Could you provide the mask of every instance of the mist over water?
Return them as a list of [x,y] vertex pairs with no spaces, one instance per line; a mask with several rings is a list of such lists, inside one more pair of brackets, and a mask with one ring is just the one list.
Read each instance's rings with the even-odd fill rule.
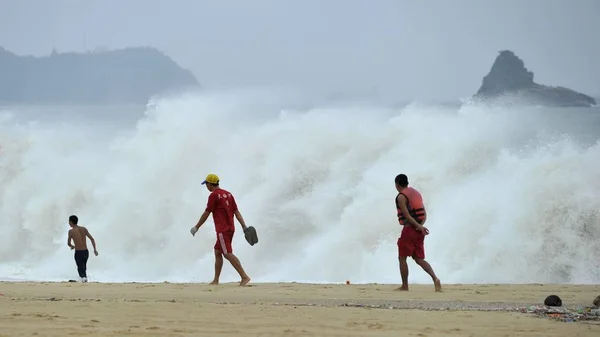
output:
[[[399,283],[396,241],[401,230],[395,215],[393,178],[399,173],[407,173],[411,185],[423,193],[428,211],[426,257],[443,282],[492,282],[599,283],[600,277],[600,113],[599,109],[495,109],[472,106],[458,107],[412,104],[399,109],[373,104],[305,104],[296,97],[257,92],[178,96],[150,103],[148,107],[8,107],[0,120],[0,279],[63,280],[77,277],[73,253],[66,245],[67,217],[75,213],[96,238],[100,255],[89,259],[87,272],[91,281],[207,282],[213,277],[213,246],[216,238],[211,218],[193,238],[189,232],[206,206],[208,191],[200,184],[208,172],[220,175],[223,187],[233,193],[248,224],[257,227],[260,242],[254,247],[247,245],[239,226],[232,247],[254,282],[282,281]],[[411,282],[427,283],[431,280],[415,263],[409,262]],[[229,264],[224,265],[221,282],[236,281],[238,276]]]

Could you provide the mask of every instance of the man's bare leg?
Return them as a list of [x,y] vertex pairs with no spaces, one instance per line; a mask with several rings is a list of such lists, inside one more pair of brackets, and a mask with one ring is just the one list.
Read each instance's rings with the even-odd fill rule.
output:
[[217,285],[219,284],[219,280],[222,269],[223,263],[223,255],[221,251],[220,250],[216,250],[214,251],[215,255],[215,272],[213,281],[209,284],[213,285]]
[[431,277],[434,283],[436,293],[441,291],[441,283],[439,279],[434,272],[431,266],[426,260],[422,259],[414,259],[417,264],[422,267],[424,271],[428,273]]
[[400,272],[402,281],[402,286],[396,289],[396,290],[403,291],[407,291],[409,290],[408,285],[408,279],[409,271],[407,261],[407,257],[399,257]]
[[251,279],[250,278],[245,272],[239,260],[233,253],[228,253],[230,254],[225,254],[224,257],[229,260],[229,261],[235,269],[239,274],[241,278],[240,284],[238,285],[242,286],[246,285]]

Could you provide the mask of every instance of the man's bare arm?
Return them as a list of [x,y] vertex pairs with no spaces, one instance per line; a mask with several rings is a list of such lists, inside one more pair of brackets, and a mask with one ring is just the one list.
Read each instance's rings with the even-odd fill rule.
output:
[[198,222],[195,226],[196,229],[198,229],[205,223],[208,218],[210,214],[210,212],[208,211],[204,211],[200,218]]
[[71,244],[72,238],[72,230],[69,230],[68,232],[67,245],[72,249],[76,248]]
[[400,194],[397,199],[401,210],[408,222],[416,228],[418,228],[422,226],[422,225],[417,222],[410,214],[406,205],[406,200],[407,200],[404,195]]
[[240,223],[243,229],[245,230],[247,227],[245,222],[244,219],[238,209],[234,212],[234,214],[236,218]]
[[87,228],[85,229],[86,235],[90,240],[94,249],[94,251],[95,255],[99,255],[97,253],[97,249],[95,240],[88,230],[87,229]]

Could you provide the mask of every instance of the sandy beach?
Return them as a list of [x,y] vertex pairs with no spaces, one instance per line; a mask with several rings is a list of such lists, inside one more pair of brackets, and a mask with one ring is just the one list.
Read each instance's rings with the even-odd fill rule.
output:
[[444,285],[443,293],[435,293],[430,285],[414,285],[409,293],[395,291],[396,285],[319,285],[288,283],[276,284],[254,284],[249,287],[240,287],[232,283],[215,286],[204,284],[179,284],[41,283],[0,282],[0,336],[61,336],[70,335],[93,336],[421,336],[600,336],[600,321],[563,322],[516,311],[519,307],[543,304],[544,297],[556,293],[562,298],[564,307],[591,306],[593,298],[600,294],[600,286],[579,285]]

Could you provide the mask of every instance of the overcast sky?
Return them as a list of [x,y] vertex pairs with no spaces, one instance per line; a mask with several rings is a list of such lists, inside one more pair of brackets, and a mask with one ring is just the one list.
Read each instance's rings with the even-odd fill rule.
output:
[[48,55],[54,47],[60,52],[89,50],[99,47],[110,49],[144,45],[153,46],[165,52],[183,67],[192,70],[202,85],[213,88],[264,85],[292,87],[327,92],[346,91],[416,99],[448,99],[469,96],[477,90],[499,50],[510,49],[522,58],[539,83],[564,86],[600,97],[600,0],[394,0],[212,0],[0,0],[0,46],[19,54]]

